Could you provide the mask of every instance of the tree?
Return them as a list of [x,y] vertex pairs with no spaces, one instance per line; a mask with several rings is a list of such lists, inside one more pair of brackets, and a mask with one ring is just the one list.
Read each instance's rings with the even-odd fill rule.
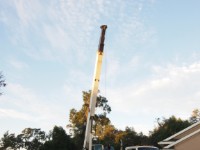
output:
[[200,121],[200,110],[198,109],[194,109],[190,118],[189,119],[190,123],[194,124],[195,123],[199,121]]
[[75,149],[75,147],[71,140],[70,136],[66,134],[65,130],[61,127],[56,126],[54,127],[52,132],[50,132],[51,136],[50,138],[51,140],[45,142],[43,146],[42,146],[40,150],[70,150]]
[[25,128],[20,135],[17,136],[19,141],[22,141],[18,143],[18,147],[20,147],[24,148],[28,150],[33,150],[31,149],[38,150],[39,150],[45,141],[46,139],[45,132],[40,129],[34,128]]
[[[4,77],[2,74],[2,72],[0,72],[0,88],[3,87],[7,86],[6,85]],[[2,92],[0,90],[0,95],[2,95]]]
[[61,127],[54,126],[53,131],[50,131],[49,134],[47,134],[43,131],[40,130],[42,129],[32,128],[25,128],[22,132],[22,133],[16,136],[14,135],[16,134],[9,134],[8,130],[3,136],[0,141],[0,150],[10,149],[15,150],[21,149],[32,150],[70,150],[75,149],[75,147],[69,135],[66,134],[65,130]]
[[134,129],[133,127],[126,127],[126,128],[122,137],[123,143],[125,147],[129,146],[138,145],[145,145],[149,144],[148,141],[148,137],[142,134],[144,133],[140,132],[142,133],[137,133]]
[[124,138],[126,133],[125,132],[125,131],[120,130],[116,129],[114,136],[115,134],[115,140],[114,138],[115,142],[115,146],[114,144],[115,148],[115,149],[119,150],[121,147],[121,142],[125,143],[124,142]]
[[98,136],[101,144],[108,145],[108,144],[113,145],[115,145],[115,135],[116,131],[117,131],[113,125],[109,124],[107,125],[105,125],[102,131],[102,135],[100,135]]
[[188,120],[184,120],[186,121],[179,119],[181,118],[177,118],[174,116],[172,116],[168,119],[163,118],[163,119],[161,122],[159,117],[157,120],[157,124],[158,124],[156,128],[154,128],[154,130],[150,132],[150,137],[149,137],[152,144],[159,147],[159,145],[157,143],[170,136],[178,132],[191,125]]
[[9,134],[8,130],[1,139],[1,147],[0,149],[5,149],[9,147],[16,150],[17,149],[23,148],[27,150],[33,150],[31,149],[38,150],[39,150],[45,141],[45,132],[40,130],[41,129],[29,128],[25,128],[22,132],[22,133],[16,136],[14,135],[16,134]]
[[16,149],[16,139],[15,134],[9,134],[9,131],[5,132],[5,133],[1,139],[0,150],[4,150],[8,148]]
[[[83,104],[80,110],[78,111],[75,109],[71,109],[70,112],[69,118],[70,124],[67,125],[67,126],[70,130],[71,133],[73,137],[74,143],[76,143],[77,149],[81,149],[83,145],[84,138],[86,125],[87,115],[88,115],[90,99],[91,91],[85,92],[84,90],[83,93]],[[107,118],[107,114],[111,112],[111,108],[108,104],[107,105],[108,101],[105,97],[101,96],[97,96],[97,101],[96,106],[98,110],[99,113],[95,115],[95,119],[94,117],[95,123],[93,129],[95,135],[98,137],[102,136],[104,134],[103,132],[105,128],[105,126],[110,124],[110,121],[108,117]]]

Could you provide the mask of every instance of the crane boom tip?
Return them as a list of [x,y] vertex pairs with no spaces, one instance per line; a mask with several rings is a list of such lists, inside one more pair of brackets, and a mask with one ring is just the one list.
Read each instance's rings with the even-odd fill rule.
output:
[[101,25],[100,28],[102,29],[106,29],[107,27],[107,25]]

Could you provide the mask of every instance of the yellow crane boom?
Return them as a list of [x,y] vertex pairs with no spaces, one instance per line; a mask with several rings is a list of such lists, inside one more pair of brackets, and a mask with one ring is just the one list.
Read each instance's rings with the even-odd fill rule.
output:
[[94,74],[92,88],[90,100],[89,110],[87,120],[85,136],[83,148],[85,150],[92,150],[92,128],[95,112],[96,101],[97,97],[99,84],[101,71],[103,55],[104,46],[105,34],[107,27],[107,25],[103,25],[99,28],[101,28],[101,34],[98,49],[96,59]]

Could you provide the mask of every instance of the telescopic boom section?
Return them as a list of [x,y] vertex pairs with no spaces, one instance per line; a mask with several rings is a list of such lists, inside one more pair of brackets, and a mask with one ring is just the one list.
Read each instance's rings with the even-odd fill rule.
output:
[[83,148],[85,150],[92,150],[92,127],[94,118],[96,102],[98,91],[98,89],[100,78],[101,69],[103,56],[104,42],[105,38],[105,34],[107,27],[106,25],[102,25],[101,28],[101,34],[98,49],[96,59],[94,75],[90,100],[89,110],[87,120],[85,136]]
[[104,46],[105,34],[107,27],[106,25],[102,25],[100,28],[102,29],[101,35],[99,43],[98,51],[101,52],[103,52]]

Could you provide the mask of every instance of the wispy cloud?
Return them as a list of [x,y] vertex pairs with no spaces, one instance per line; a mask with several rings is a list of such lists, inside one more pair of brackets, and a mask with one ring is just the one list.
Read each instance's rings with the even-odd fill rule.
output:
[[[134,83],[130,83],[130,84],[122,88],[117,88],[110,90],[108,97],[111,98],[113,111],[115,114],[115,111],[127,114],[132,114],[132,117],[139,114],[142,119],[141,122],[145,122],[144,118],[155,117],[150,119],[153,120],[158,117],[168,117],[172,115],[186,119],[188,119],[193,109],[200,106],[199,101],[200,97],[199,92],[200,94],[200,63],[198,62],[192,63],[194,64],[180,66],[170,65],[166,67],[154,67],[155,72],[154,77],[156,78],[149,79],[145,81],[141,84],[134,85]],[[140,123],[139,121],[136,123],[133,118],[134,126]],[[125,122],[127,120],[122,120]]]
[[[2,105],[7,108],[0,108],[1,113],[0,117],[15,118],[16,118],[27,121],[31,121],[35,123],[40,123],[41,127],[45,128],[44,124],[49,126],[50,124],[45,123],[47,122],[51,122],[51,126],[55,125],[57,121],[58,122],[60,123],[58,118],[60,116],[65,116],[65,109],[63,108],[61,112],[60,107],[62,106],[59,106],[59,108],[55,107],[55,101],[50,101],[49,103],[45,97],[37,95],[35,92],[30,89],[25,87],[20,84],[9,83],[7,87],[6,94],[2,96],[1,101]],[[14,113],[13,115],[11,114]]]
[[[109,57],[107,71],[108,75],[111,80],[122,78],[122,73],[126,74],[130,73],[129,67],[134,70],[141,62],[141,58],[137,55],[132,56],[136,46],[141,45],[148,45],[145,43],[151,43],[151,39],[155,40],[156,31],[145,23],[142,18],[143,11],[146,6],[152,4],[153,0],[143,1],[129,1],[125,3],[120,0],[113,1],[109,0],[80,0],[76,1],[68,0],[65,1],[61,0],[56,1],[22,0],[9,0],[4,2],[0,7],[0,22],[7,26],[5,30],[10,39],[10,43],[19,54],[26,54],[34,59],[59,61],[68,63],[66,71],[67,72],[64,88],[67,98],[72,98],[68,103],[72,104],[74,99],[81,99],[81,92],[79,97],[76,92],[88,88],[88,82],[90,89],[90,84],[92,80],[92,75],[87,75],[85,67],[89,64],[93,64],[93,56],[97,47],[100,31],[99,26],[102,24],[107,24],[108,28],[106,36],[106,49],[109,49]],[[7,107],[6,109],[2,108],[4,116],[8,116],[12,112],[23,116],[19,119],[25,119],[29,116],[35,118],[34,122],[49,122],[63,115],[67,110],[55,107],[55,101],[46,101],[52,98],[45,96],[38,95],[37,89],[34,90],[25,85],[14,83],[9,83],[7,90],[10,96],[3,96],[2,100]],[[111,92],[112,99],[116,97],[115,102],[112,106],[115,110],[119,110],[122,105],[122,98],[126,98],[129,104],[127,111],[130,109],[132,98],[136,99],[137,97],[127,91],[139,92],[139,89],[151,90],[151,83],[149,80],[147,88],[145,84],[138,89],[130,84],[126,87],[122,89],[115,88]],[[17,69],[23,69],[29,67],[21,61],[17,60],[13,60],[8,63]],[[123,65],[119,57],[124,59]],[[62,104],[58,107],[64,107]]]
[[[125,3],[121,1],[115,1],[95,0],[91,2],[88,0],[84,1],[80,0],[75,2],[70,0],[64,1],[52,1],[44,2],[36,0],[25,1],[23,0],[17,0],[13,3],[12,1],[4,2],[3,8],[1,11],[2,20],[9,26],[12,37],[9,38],[21,49],[23,44],[23,51],[31,56],[35,58],[46,58],[59,60],[60,59],[64,59],[63,56],[68,59],[74,55],[78,61],[87,61],[85,54],[90,55],[91,48],[97,48],[94,45],[93,39],[99,36],[97,31],[97,27],[104,23],[109,25],[111,28],[110,30],[113,34],[112,40],[114,43],[118,41],[123,45],[134,41],[141,42],[149,41],[150,37],[154,34],[151,29],[147,28],[141,18],[140,14],[144,6],[152,2],[133,1]],[[12,10],[8,12],[8,8]],[[118,29],[117,33],[114,32]]]
[[19,112],[19,111],[11,109],[1,109],[0,107],[0,118],[3,117],[9,118],[13,118],[17,119],[31,121],[35,119],[31,116],[27,114]]
[[[159,78],[149,80],[144,83],[140,85],[137,85],[137,87],[131,85],[124,89],[123,92],[129,91],[131,91],[126,94],[121,94],[119,94],[124,96],[125,95],[126,99],[128,99],[128,103],[127,107],[136,107],[140,105],[146,104],[146,108],[148,107],[152,109],[156,108],[155,113],[159,110],[162,112],[162,111],[166,111],[171,114],[180,112],[179,116],[183,112],[187,112],[192,110],[195,106],[196,105],[198,105],[197,98],[198,100],[199,87],[200,63],[195,63],[190,65],[181,67],[173,66],[168,66],[170,67],[164,69],[160,67],[159,72],[156,68],[157,76]],[[182,101],[186,102],[184,104],[183,102],[181,107],[177,107],[179,106],[178,104],[182,102]],[[177,109],[183,111],[176,111]]]
[[10,65],[11,65],[16,69],[20,70],[26,68],[28,68],[28,65],[25,63],[21,61],[14,59],[13,59],[9,61]]

